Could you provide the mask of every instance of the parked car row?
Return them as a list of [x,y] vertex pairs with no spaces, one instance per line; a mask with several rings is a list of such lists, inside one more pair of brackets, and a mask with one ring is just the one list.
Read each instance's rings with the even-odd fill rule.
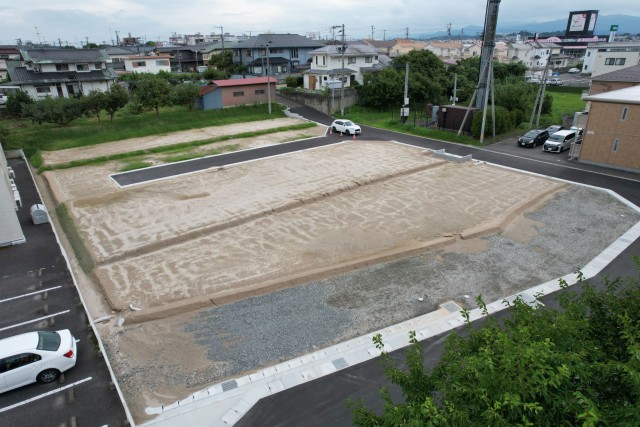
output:
[[553,125],[545,129],[534,129],[529,131],[518,139],[518,146],[528,148],[533,148],[540,145],[543,145],[543,151],[548,152],[560,153],[571,148],[571,143],[581,144],[583,136],[583,129],[575,127],[571,127],[570,129],[566,129],[562,126],[558,125]]

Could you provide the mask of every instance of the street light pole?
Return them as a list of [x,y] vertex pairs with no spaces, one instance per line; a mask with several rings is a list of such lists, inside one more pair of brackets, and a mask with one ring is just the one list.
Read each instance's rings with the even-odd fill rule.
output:
[[269,46],[271,43],[271,41],[268,41],[266,46],[267,64],[267,68],[266,72],[267,76],[267,83],[268,105],[268,114],[271,115],[271,102],[270,81],[270,76],[269,55]]
[[342,43],[341,47],[342,55],[342,63],[341,68],[342,66],[341,75],[341,100],[340,104],[341,112],[341,117],[345,116],[344,115],[344,93],[345,81],[344,72],[345,62],[344,64],[345,58],[345,52],[346,48],[345,39],[345,31],[344,24],[342,24]]

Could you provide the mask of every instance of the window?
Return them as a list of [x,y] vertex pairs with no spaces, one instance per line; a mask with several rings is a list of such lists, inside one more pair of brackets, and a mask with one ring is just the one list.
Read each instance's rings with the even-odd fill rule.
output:
[[315,64],[318,65],[319,61],[318,60],[318,56],[315,56]]
[[89,71],[89,65],[87,64],[77,64],[76,67],[77,71]]
[[612,147],[612,152],[617,152],[620,144],[620,140],[618,139],[616,139]]
[[68,64],[56,64],[56,71],[68,71],[69,69],[69,68]]
[[587,52],[587,57],[590,57],[591,52]]
[[265,90],[263,89],[256,89],[255,91],[255,95],[260,95],[265,93]]
[[374,60],[378,61],[376,60],[378,60],[378,56],[376,56],[378,55],[374,56]]
[[292,48],[291,51],[291,58],[298,58],[298,49],[296,48]]
[[50,87],[48,86],[38,86],[40,87],[36,87],[36,92],[39,94],[46,94],[50,93]]
[[38,334],[38,343],[36,348],[40,350],[52,351],[56,351],[60,348],[61,339],[60,335],[56,332],[48,331],[39,331]]
[[287,67],[288,66],[284,65],[282,66],[281,67],[281,71],[279,72],[283,73],[286,73],[287,71]]
[[605,61],[605,65],[625,65],[626,59],[627,58],[606,58]]
[[0,373],[3,373],[41,360],[41,356],[37,354],[29,353],[23,353],[17,355],[6,357],[0,360]]
[[356,57],[349,57],[348,60],[348,64],[355,64],[357,59]]
[[322,65],[326,65],[326,56],[322,56]]
[[244,91],[236,91],[238,92],[233,92],[233,97],[243,97],[244,95]]
[[626,59],[624,58],[616,58],[615,65],[625,65]]
[[365,58],[365,63],[372,63],[372,57],[368,56],[366,57]]
[[283,49],[277,48],[279,49],[270,49],[270,53],[278,54],[282,54],[283,53]]
[[95,69],[98,70],[102,69],[102,64],[100,63],[95,63],[94,66]]
[[134,61],[133,60],[132,65],[134,68],[141,67],[146,67],[146,61]]
[[249,49],[245,51],[245,56],[250,57],[252,56],[252,51]]
[[628,114],[628,109],[629,108],[625,107],[624,106],[621,118],[621,121],[625,121],[626,120],[627,112]]
[[165,60],[167,59],[163,60],[156,60],[156,66],[169,66],[169,60]]

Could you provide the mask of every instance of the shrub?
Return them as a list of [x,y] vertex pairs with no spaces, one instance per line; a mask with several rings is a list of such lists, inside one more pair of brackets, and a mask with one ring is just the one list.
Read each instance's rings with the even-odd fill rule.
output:
[[9,95],[7,100],[6,107],[7,111],[11,116],[15,117],[19,117],[23,116],[23,106],[32,104],[36,101],[30,97],[28,93],[24,91],[17,91],[16,93]]

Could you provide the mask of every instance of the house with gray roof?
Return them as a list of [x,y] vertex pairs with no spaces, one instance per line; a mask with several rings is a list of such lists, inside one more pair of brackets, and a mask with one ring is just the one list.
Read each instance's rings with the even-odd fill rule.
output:
[[261,34],[237,43],[233,49],[233,58],[234,62],[245,66],[248,74],[259,75],[266,75],[267,61],[269,66],[269,75],[284,76],[294,73],[298,73],[309,68],[309,63],[311,59],[311,52],[320,47],[325,46],[322,42],[295,34]]
[[345,87],[349,87],[355,81],[362,84],[364,80],[364,73],[381,71],[386,65],[380,62],[380,56],[376,49],[363,44],[357,45],[337,45],[328,45],[313,51],[312,56],[311,68],[304,73],[304,88],[312,90],[321,90],[326,87],[333,88],[342,87],[342,78]]
[[207,65],[207,61],[204,56],[207,51],[208,47],[207,45],[197,45],[193,46],[184,46],[162,47],[157,48],[157,54],[170,57],[170,67],[173,72],[196,72],[198,67]]
[[87,95],[92,90],[106,91],[114,82],[116,75],[106,64],[111,61],[106,53],[98,49],[42,49],[21,49],[21,59],[16,61],[7,61],[7,70],[10,77],[12,86],[17,86],[36,100],[49,96],[54,97],[64,97],[77,96],[81,94]]

